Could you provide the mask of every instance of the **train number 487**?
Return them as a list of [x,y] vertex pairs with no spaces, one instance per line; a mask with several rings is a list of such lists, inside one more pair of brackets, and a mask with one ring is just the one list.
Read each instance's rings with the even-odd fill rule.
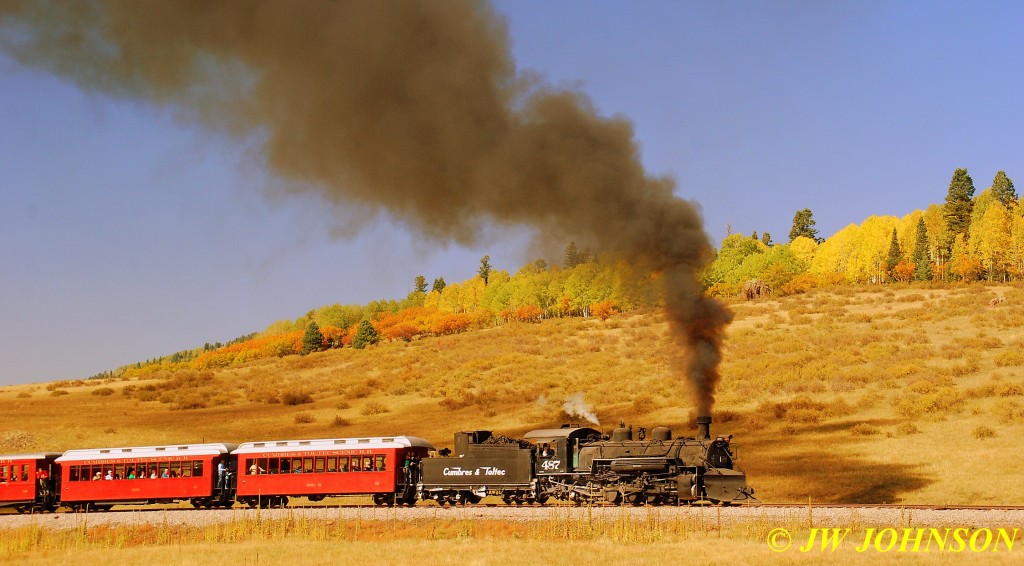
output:
[[555,470],[559,468],[560,464],[560,460],[548,460],[541,463],[541,469],[546,470]]

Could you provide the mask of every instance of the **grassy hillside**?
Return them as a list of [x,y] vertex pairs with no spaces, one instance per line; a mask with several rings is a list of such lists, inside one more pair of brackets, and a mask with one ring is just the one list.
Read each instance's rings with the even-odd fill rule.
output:
[[[763,500],[937,503],[1024,503],[1018,464],[1024,429],[1024,288],[971,286],[951,289],[891,288],[850,288],[733,305],[737,317],[729,330],[713,433],[734,434],[742,464]],[[581,394],[608,430],[620,419],[638,426],[670,425],[678,433],[693,433],[690,392],[667,367],[671,345],[660,312],[624,314],[607,320],[557,319],[535,324],[513,324],[478,332],[280,358],[215,372],[186,371],[145,380],[94,380],[0,387],[0,452],[122,445],[390,434],[423,435],[440,447],[450,445],[452,431],[482,428],[513,435],[567,421],[562,402]],[[990,307],[996,296],[1007,300]]]

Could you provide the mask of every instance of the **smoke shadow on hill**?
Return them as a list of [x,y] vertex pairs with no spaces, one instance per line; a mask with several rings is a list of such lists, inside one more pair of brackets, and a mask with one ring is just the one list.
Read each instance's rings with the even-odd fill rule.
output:
[[743,469],[748,473],[748,482],[757,489],[760,480],[770,485],[770,489],[758,489],[757,497],[767,502],[791,502],[808,501],[827,503],[896,503],[908,498],[915,492],[936,482],[922,473],[917,466],[895,462],[878,462],[855,456],[843,456],[838,451],[817,448],[788,450],[779,455],[777,440],[774,447],[768,442],[745,443],[742,458]]

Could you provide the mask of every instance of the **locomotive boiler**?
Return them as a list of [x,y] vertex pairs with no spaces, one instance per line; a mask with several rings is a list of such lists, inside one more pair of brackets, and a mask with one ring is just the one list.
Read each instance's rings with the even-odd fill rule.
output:
[[[729,438],[719,437],[712,439],[710,433],[711,417],[698,417],[698,434],[694,437],[673,437],[669,427],[657,427],[651,430],[650,439],[641,427],[635,436],[633,429],[620,425],[607,438],[593,439],[588,429],[586,438],[572,454],[571,470],[544,474],[542,461],[543,492],[559,499],[583,502],[603,501],[615,504],[684,504],[704,500],[714,503],[729,504],[750,499],[754,491],[746,485],[746,475],[734,467],[734,452]],[[535,431],[525,436],[537,440],[558,442],[560,438],[543,431]],[[566,437],[570,442],[574,432],[570,427]]]
[[492,435],[489,430],[455,433],[455,454],[450,457],[437,457],[424,460],[420,499],[433,499],[441,503],[474,503],[487,495],[499,495],[508,503],[543,503],[551,498],[579,503],[642,504],[688,504],[701,501],[727,505],[752,499],[753,489],[746,485],[746,475],[735,467],[735,452],[730,438],[710,436],[711,417],[699,417],[696,437],[674,437],[669,427],[652,428],[650,438],[642,427],[636,432],[622,425],[606,436],[593,428],[568,425],[555,429],[534,430],[524,435],[526,442]]

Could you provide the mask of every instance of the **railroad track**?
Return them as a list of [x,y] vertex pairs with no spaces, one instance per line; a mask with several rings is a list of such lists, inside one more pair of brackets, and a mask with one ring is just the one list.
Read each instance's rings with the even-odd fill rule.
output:
[[[729,509],[760,509],[764,510],[783,509],[820,509],[849,510],[862,509],[952,511],[1024,511],[1024,505],[975,505],[929,504],[863,503],[790,503],[754,503],[725,506],[697,503],[692,505],[624,506],[600,503],[588,506],[594,509]],[[449,506],[428,502],[413,506],[378,506],[371,504],[344,503],[325,505],[299,505],[291,504],[284,508],[262,509],[260,511],[317,510],[331,510],[335,509],[397,511],[417,509],[423,510],[428,509],[450,510],[461,509],[586,509],[588,505],[574,505],[570,503],[549,503],[542,505],[491,503],[470,504]],[[196,512],[191,506],[138,506],[124,505],[110,511],[94,511],[87,514],[94,515],[108,513],[141,513]],[[212,510],[226,512],[255,510],[243,505],[237,505],[230,509]],[[56,514],[83,514],[61,508]],[[17,514],[12,510],[0,511],[0,516]],[[50,515],[50,513],[35,513],[35,515]]]
[[761,503],[744,505],[743,507],[764,508],[809,508],[819,509],[824,508],[833,509],[865,509],[869,508],[886,509],[902,509],[948,511],[961,510],[984,511],[999,510],[1024,511],[1024,506],[1016,505],[965,505],[943,504],[907,504],[885,503]]

